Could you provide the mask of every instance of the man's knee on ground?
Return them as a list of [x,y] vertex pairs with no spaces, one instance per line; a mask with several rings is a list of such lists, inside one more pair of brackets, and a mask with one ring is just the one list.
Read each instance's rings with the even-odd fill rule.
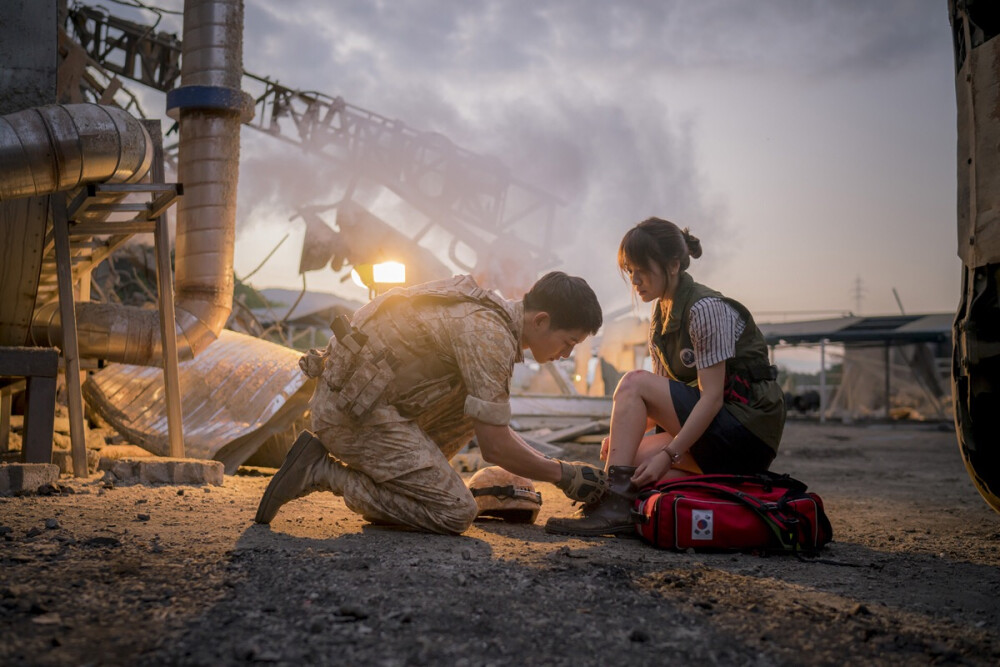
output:
[[478,507],[473,497],[470,493],[467,497],[463,497],[453,506],[441,509],[436,515],[435,519],[443,532],[459,534],[468,529],[474,521],[478,514]]

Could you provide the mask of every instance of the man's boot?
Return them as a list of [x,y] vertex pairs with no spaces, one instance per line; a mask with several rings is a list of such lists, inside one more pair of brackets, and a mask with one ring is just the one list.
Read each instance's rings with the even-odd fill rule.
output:
[[271,480],[261,499],[255,518],[256,523],[268,524],[285,503],[313,492],[323,490],[340,491],[335,485],[335,481],[342,465],[331,457],[321,441],[308,431],[303,431],[290,449],[283,464]]
[[609,490],[598,502],[585,506],[572,517],[553,517],[548,520],[545,527],[546,532],[565,535],[596,536],[615,534],[626,534],[634,532],[634,523],[631,517],[631,512],[637,491],[631,484],[631,478],[637,468],[629,466],[610,466],[607,471],[608,475]]

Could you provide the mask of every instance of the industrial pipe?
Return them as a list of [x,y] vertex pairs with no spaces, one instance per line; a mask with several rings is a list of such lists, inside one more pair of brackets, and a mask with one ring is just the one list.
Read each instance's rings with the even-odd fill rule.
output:
[[[215,340],[231,313],[234,283],[233,264],[240,125],[252,112],[252,100],[239,89],[242,72],[243,0],[189,0],[185,1],[182,67],[182,86],[167,95],[168,113],[180,121],[178,179],[184,186],[184,196],[178,204],[175,263],[175,303],[179,358],[190,359]],[[81,303],[76,305],[80,356],[140,365],[156,365],[162,361],[158,312],[108,304]],[[54,305],[38,309],[33,317],[32,336],[37,345],[53,345],[61,341],[58,307]],[[47,148],[50,161],[58,164],[63,157],[57,146],[50,142]],[[42,192],[25,191],[19,197]]]
[[45,195],[76,188],[89,183],[132,183],[142,178],[152,163],[152,144],[148,134],[140,122],[120,108],[86,104],[44,106],[20,111],[0,117],[0,201],[23,197]]
[[185,0],[182,50],[182,86],[167,95],[168,113],[179,120],[180,129],[178,179],[184,186],[184,196],[178,206],[176,243],[175,282],[177,323],[181,332],[178,341],[181,356],[195,355],[216,339],[231,313],[234,286],[233,263],[235,239],[237,191],[241,123],[252,118],[253,100],[240,90],[242,71],[243,0]]

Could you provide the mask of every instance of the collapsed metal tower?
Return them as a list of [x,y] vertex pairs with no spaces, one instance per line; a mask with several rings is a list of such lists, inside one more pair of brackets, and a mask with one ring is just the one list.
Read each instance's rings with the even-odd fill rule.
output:
[[[255,111],[247,126],[330,161],[342,172],[379,183],[427,217],[428,224],[417,236],[418,240],[431,226],[438,225],[454,236],[450,256],[458,263],[455,246],[463,243],[478,254],[488,252],[490,244],[501,236],[517,236],[517,227],[541,230],[540,238],[533,242],[517,238],[522,257],[541,269],[557,265],[558,259],[551,250],[555,207],[561,203],[556,197],[513,177],[500,161],[458,147],[441,134],[417,131],[401,122],[346,103],[341,97],[288,88],[265,76],[243,72],[241,86],[253,96]],[[68,38],[94,66],[173,96],[178,80],[182,41],[172,34],[154,31],[153,27],[115,17],[102,9],[77,4],[69,10],[66,23]],[[75,87],[92,88],[95,77],[80,76]],[[93,96],[106,94],[98,89]]]

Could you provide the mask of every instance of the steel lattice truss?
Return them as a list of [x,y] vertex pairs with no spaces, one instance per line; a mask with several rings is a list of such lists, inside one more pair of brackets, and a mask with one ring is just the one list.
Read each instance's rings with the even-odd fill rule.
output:
[[[557,197],[511,177],[507,168],[497,160],[459,148],[441,134],[416,131],[403,123],[346,103],[342,98],[288,88],[270,79],[244,72],[243,89],[255,98],[255,115],[248,126],[336,163],[353,179],[364,177],[382,185],[478,252],[496,236],[514,236],[514,226],[530,230],[539,238],[535,244],[523,244],[541,268],[559,263],[549,250]],[[78,5],[68,10],[67,34],[83,49],[91,65],[167,93],[180,84],[181,41],[174,35],[156,31],[150,26],[120,19],[101,9]]]

